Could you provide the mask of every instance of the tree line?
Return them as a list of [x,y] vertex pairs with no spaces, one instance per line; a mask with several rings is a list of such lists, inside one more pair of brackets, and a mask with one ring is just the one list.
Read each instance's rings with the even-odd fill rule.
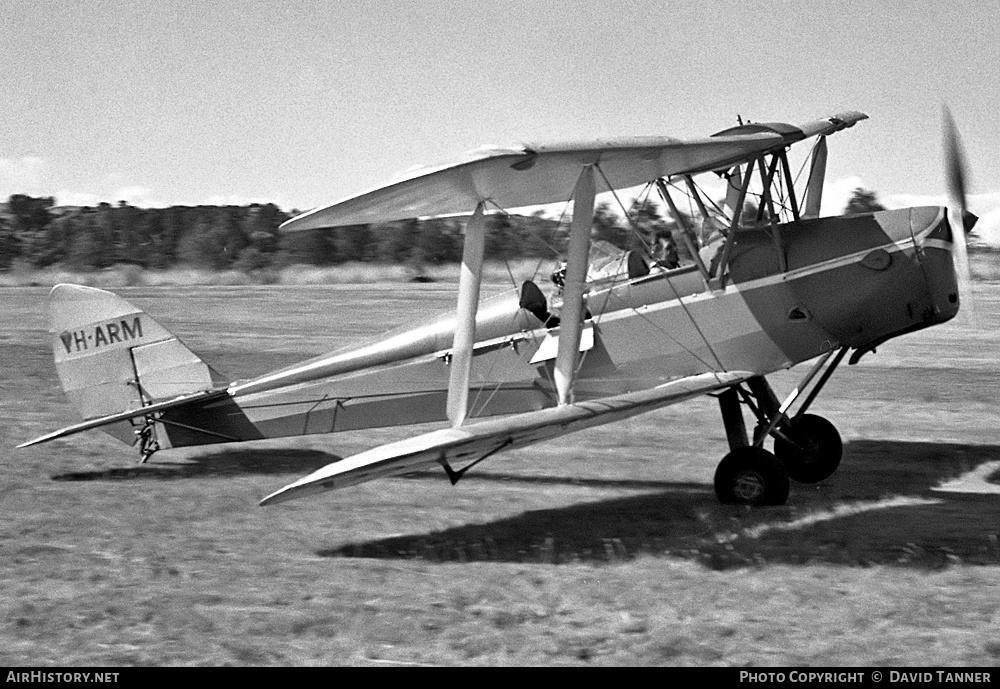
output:
[[[350,262],[371,262],[420,265],[460,262],[462,253],[464,218],[451,218],[402,221],[380,225],[343,227],[281,234],[277,227],[298,212],[286,213],[272,203],[243,206],[177,206],[165,208],[138,208],[122,202],[91,207],[56,207],[54,198],[15,194],[0,206],[0,271],[17,266],[39,268],[58,266],[73,270],[94,270],[120,264],[131,264],[156,270],[180,266],[219,270],[232,269],[250,271],[300,264],[327,266]],[[555,258],[565,245],[566,224],[538,213],[528,216],[497,214],[488,217],[486,259]],[[607,204],[600,204],[595,215],[595,237],[632,249],[639,241],[630,225]],[[648,238],[672,233],[672,224],[665,221],[654,207],[637,210],[634,222]]]
[[[119,264],[131,264],[154,270],[183,266],[208,269],[252,271],[301,264],[327,266],[350,262],[408,264],[419,270],[422,265],[460,262],[465,219],[453,218],[403,221],[373,226],[358,226],[280,234],[277,227],[298,212],[286,213],[273,204],[253,204],[246,206],[176,206],[165,208],[138,208],[122,202],[91,207],[56,207],[54,198],[14,194],[0,208],[0,271],[20,267],[42,268],[58,266],[73,270],[96,270]],[[497,214],[488,217],[486,259],[555,258],[564,250],[567,224],[538,213],[528,216]],[[656,205],[634,202],[627,221],[606,202],[595,208],[593,237],[626,249],[655,246],[661,237],[675,246],[683,260],[686,251],[673,219],[665,218]],[[873,192],[858,189],[847,211],[881,209]]]

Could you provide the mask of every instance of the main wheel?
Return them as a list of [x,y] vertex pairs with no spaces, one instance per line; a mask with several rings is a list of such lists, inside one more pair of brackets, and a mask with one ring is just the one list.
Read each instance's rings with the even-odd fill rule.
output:
[[787,500],[789,492],[789,477],[781,462],[771,453],[761,448],[749,446],[736,449],[725,456],[718,466],[714,480],[715,490],[720,502],[759,506],[784,504]]
[[774,446],[774,453],[784,466],[790,478],[801,483],[814,483],[822,481],[832,475],[838,467],[843,453],[842,440],[834,425],[824,418],[816,415],[804,414],[781,427],[780,431],[788,440],[776,436]]

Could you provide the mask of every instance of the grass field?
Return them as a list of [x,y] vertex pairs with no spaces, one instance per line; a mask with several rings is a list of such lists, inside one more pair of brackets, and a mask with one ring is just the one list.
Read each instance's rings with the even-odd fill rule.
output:
[[[708,398],[488,460],[453,488],[440,471],[380,481],[311,499],[259,509],[259,498],[331,460],[413,432],[399,429],[163,452],[137,467],[135,452],[97,431],[23,451],[14,445],[75,420],[56,379],[45,329],[45,288],[0,289],[0,390],[2,481],[0,485],[0,665],[279,665],[506,664],[701,665],[992,665],[1000,664],[1000,459],[996,333],[1000,324],[1000,283],[978,283],[975,322],[943,326],[891,342],[856,366],[841,368],[813,408],[838,424],[846,444],[841,471],[817,486],[795,485],[787,506],[754,510],[717,504],[710,484],[716,464],[727,449],[718,409]],[[454,286],[373,284],[358,286],[129,287],[118,291],[171,329],[216,367],[237,378],[267,371],[452,305]],[[779,396],[799,381],[802,370],[772,377]],[[962,493],[934,490],[952,481]]]

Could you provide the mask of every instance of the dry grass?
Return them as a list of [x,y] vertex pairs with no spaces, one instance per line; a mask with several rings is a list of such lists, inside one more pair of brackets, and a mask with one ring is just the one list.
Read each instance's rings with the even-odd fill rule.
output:
[[[5,290],[0,332],[3,483],[0,487],[0,665],[582,665],[996,665],[1000,660],[1000,503],[995,495],[936,493],[934,486],[1000,458],[995,382],[1000,369],[991,347],[981,346],[1000,322],[1000,286],[978,285],[977,324],[940,327],[895,341],[833,379],[815,409],[838,423],[847,444],[843,467],[833,478],[815,487],[796,486],[786,507],[755,510],[717,505],[709,483],[726,441],[713,400],[705,399],[484,462],[455,488],[435,472],[376,482],[311,500],[258,509],[258,498],[327,461],[409,433],[399,429],[160,453],[146,466],[134,466],[134,452],[97,432],[19,452],[13,445],[73,420],[51,367],[41,288]],[[454,285],[376,285],[177,288],[138,287],[121,290],[225,372],[249,376],[453,305]],[[774,376],[779,395],[798,381],[799,371]]]

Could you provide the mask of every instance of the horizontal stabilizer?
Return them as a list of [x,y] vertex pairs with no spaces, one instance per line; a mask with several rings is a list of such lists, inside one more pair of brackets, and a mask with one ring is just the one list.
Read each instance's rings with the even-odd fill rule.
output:
[[498,451],[523,447],[572,432],[620,420],[742,382],[755,374],[741,371],[705,373],[677,380],[647,390],[556,407],[436,431],[378,447],[331,464],[273,493],[262,500],[262,506],[356,484],[381,477],[405,473],[425,464],[458,461],[474,462]]
[[205,391],[184,395],[174,399],[149,405],[139,408],[88,420],[60,429],[16,446],[22,448],[46,442],[85,431],[141,417],[148,416],[171,409],[181,407],[196,402],[202,402],[228,396],[228,391],[224,389]]

